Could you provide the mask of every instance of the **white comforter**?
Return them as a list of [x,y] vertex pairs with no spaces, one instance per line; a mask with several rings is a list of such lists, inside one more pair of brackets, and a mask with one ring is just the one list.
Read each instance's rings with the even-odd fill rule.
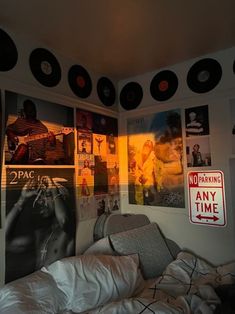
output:
[[235,262],[217,267],[211,266],[206,262],[189,253],[181,252],[176,259],[166,269],[162,276],[153,281],[147,286],[140,273],[137,255],[127,256],[83,256],[64,259],[26,277],[5,285],[0,291],[0,314],[19,314],[24,313],[37,314],[58,313],[121,314],[156,313],[161,314],[196,313],[212,313],[220,300],[213,289],[219,285],[235,283]]

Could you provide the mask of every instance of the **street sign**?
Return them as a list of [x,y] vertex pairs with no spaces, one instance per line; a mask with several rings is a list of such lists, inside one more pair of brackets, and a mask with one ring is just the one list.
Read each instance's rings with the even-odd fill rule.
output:
[[213,171],[190,171],[188,174],[188,190],[190,218],[191,223],[196,224],[205,224],[215,226],[226,226],[226,207],[225,202],[224,181],[224,177],[222,172],[218,170]]

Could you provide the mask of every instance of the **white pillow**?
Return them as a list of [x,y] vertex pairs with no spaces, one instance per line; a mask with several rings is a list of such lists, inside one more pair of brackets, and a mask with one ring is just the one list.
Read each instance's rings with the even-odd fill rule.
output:
[[50,274],[43,272],[39,270],[31,274],[8,283],[0,289],[0,313],[3,314],[27,314],[58,313],[66,307],[67,301],[66,295],[57,287],[56,283]]
[[94,242],[84,253],[83,251],[83,255],[117,255],[115,251],[111,248],[108,237],[106,237]]
[[108,256],[102,255],[98,256],[86,255],[65,258],[61,260],[57,261],[50,265],[42,268],[42,271],[50,273],[56,282],[59,289],[61,289],[68,299],[67,310],[71,310],[78,313],[103,305],[111,301],[115,301],[134,295],[137,289],[144,285],[144,281],[139,269],[139,259],[137,254],[127,256]]

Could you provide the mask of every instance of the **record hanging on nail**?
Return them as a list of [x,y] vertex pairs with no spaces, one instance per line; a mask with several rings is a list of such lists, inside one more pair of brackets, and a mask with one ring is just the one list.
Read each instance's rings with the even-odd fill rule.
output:
[[116,93],[115,88],[111,80],[106,77],[102,77],[98,80],[97,85],[97,90],[98,96],[102,103],[106,106],[112,106],[115,102],[116,97]]
[[189,69],[187,77],[187,82],[188,86],[193,92],[198,93],[205,93],[210,91],[216,87],[220,80],[222,76],[222,69],[220,63],[214,59],[210,58],[206,58],[200,60],[193,64],[191,68]]
[[234,60],[233,67],[233,72],[235,75],[235,62]]
[[85,68],[80,65],[74,65],[69,69],[68,76],[68,81],[71,89],[74,93],[76,95],[81,98],[86,98],[91,94],[92,88],[92,82],[90,76],[86,70]]
[[4,30],[0,29],[0,71],[8,71],[12,69],[16,64],[18,59],[18,52],[15,44],[11,37],[7,34]]
[[173,71],[168,70],[164,70],[156,74],[152,80],[150,86],[150,92],[153,98],[158,101],[165,101],[172,97],[175,93],[178,87],[178,79],[176,75]]
[[51,52],[46,49],[42,48],[36,48],[31,52],[29,60],[30,68],[32,72],[32,73],[39,83],[40,83],[45,86],[49,87],[53,87],[57,85],[60,81],[61,79],[61,70],[60,65],[56,58]]
[[122,89],[120,95],[120,103],[123,108],[127,110],[132,110],[138,107],[142,100],[143,96],[143,92],[142,88],[140,84],[136,82],[128,82]]

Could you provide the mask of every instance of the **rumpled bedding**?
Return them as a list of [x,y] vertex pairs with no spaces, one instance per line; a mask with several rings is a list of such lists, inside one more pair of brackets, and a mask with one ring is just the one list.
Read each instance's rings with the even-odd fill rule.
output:
[[197,314],[201,313],[206,314],[213,313],[220,300],[215,291],[215,287],[235,283],[235,262],[217,267],[212,266],[205,261],[188,252],[180,252],[175,260],[171,262],[160,277],[150,283],[143,280],[139,267],[138,255],[122,256],[83,256],[63,259],[52,264],[35,273],[5,285],[0,291],[0,314],[19,314],[23,313],[38,314],[73,313],[98,314],[138,314],[142,313],[173,314]]
[[169,264],[162,276],[158,277],[154,283],[145,289],[136,297],[122,300],[118,302],[107,304],[92,311],[85,312],[91,314],[128,314],[132,313],[138,314],[142,313],[146,314],[150,313],[165,314],[200,314],[210,314],[214,312],[217,305],[221,302],[214,289],[219,286],[235,283],[235,262],[217,267],[213,267],[205,261],[192,254],[185,252],[180,252],[176,260]]

